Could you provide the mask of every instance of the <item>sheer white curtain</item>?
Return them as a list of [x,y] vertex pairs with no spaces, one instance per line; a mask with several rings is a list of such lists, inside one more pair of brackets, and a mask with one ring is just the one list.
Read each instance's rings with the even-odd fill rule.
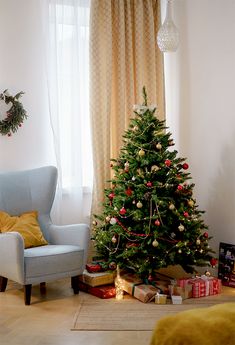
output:
[[89,109],[89,30],[90,0],[43,0],[43,17],[45,32],[45,37],[47,37],[46,52],[46,70],[48,85],[48,100],[57,166],[59,171],[59,187],[57,193],[56,203],[57,207],[54,210],[54,219],[61,223],[82,222],[89,222],[92,182],[92,174],[93,170],[92,166]]

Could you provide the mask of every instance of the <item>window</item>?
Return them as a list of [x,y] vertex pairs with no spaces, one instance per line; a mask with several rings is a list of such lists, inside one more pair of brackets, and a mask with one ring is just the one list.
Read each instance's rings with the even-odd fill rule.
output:
[[86,187],[92,187],[92,174],[93,170],[92,163],[91,137],[90,128],[89,105],[89,25],[90,5],[89,0],[76,0],[70,1],[49,0],[49,20],[50,24],[49,31],[49,85],[52,127],[54,134],[54,139],[56,150],[57,161],[60,166],[61,174],[61,181],[63,189]]

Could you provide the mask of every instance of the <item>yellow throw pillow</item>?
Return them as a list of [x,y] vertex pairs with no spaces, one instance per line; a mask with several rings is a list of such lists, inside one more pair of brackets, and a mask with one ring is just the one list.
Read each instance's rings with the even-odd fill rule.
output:
[[26,212],[18,216],[11,216],[7,213],[3,211],[0,211],[0,232],[4,233],[7,232],[11,232],[15,231],[20,233],[23,236],[25,248],[35,247],[44,245],[48,244],[43,235],[40,228],[39,224],[37,220],[38,216],[38,211],[32,211]]

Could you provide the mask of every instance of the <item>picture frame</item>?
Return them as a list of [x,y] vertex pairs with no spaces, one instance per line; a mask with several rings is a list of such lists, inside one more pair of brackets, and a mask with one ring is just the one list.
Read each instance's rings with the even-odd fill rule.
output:
[[233,287],[235,288],[235,244],[230,244],[222,242],[221,241],[219,248],[219,257],[218,274],[218,278],[221,279],[222,285],[226,286]]

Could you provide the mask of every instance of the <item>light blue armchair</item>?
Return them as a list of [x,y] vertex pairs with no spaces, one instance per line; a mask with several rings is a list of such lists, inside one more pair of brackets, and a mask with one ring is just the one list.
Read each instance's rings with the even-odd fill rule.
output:
[[18,282],[24,286],[24,296],[26,305],[30,305],[31,293],[32,284],[40,284],[42,286],[47,282],[67,277],[71,277],[71,285],[76,295],[79,291],[78,286],[78,276],[83,272],[87,258],[89,238],[89,227],[85,224],[77,224],[62,226],[57,226],[52,224],[50,216],[51,209],[54,199],[57,182],[57,169],[52,166],[48,166],[35,169],[15,172],[0,173],[0,209],[12,215],[18,215],[27,211],[38,210],[38,222],[45,238],[49,244],[47,245],[24,249],[24,241],[22,236],[17,232],[0,233],[0,292],[5,292],[8,279]]

